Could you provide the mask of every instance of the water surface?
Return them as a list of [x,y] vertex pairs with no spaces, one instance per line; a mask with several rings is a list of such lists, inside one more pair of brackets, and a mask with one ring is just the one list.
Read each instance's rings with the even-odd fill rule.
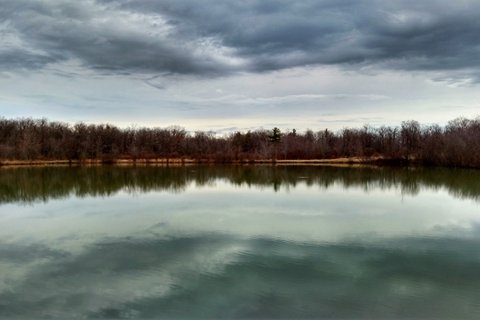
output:
[[435,319],[478,319],[480,315],[480,171],[470,170],[436,169],[343,168],[314,166],[226,166],[170,167],[17,168],[0,170],[0,319],[101,319],[214,318]]

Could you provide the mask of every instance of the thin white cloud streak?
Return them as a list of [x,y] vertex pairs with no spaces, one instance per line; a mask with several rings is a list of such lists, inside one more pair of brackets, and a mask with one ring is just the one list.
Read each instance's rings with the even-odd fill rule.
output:
[[[111,123],[124,127],[132,125],[143,126],[161,126],[178,125],[190,130],[215,130],[224,132],[225,128],[236,128],[240,130],[273,127],[320,130],[326,128],[337,130],[346,127],[358,127],[368,123],[375,125],[398,125],[404,120],[415,119],[425,123],[437,122],[441,124],[459,116],[474,117],[480,114],[480,94],[475,86],[454,86],[444,82],[432,81],[428,75],[418,73],[388,72],[369,74],[347,72],[335,67],[299,68],[264,74],[242,74],[228,77],[208,79],[192,79],[188,77],[169,78],[125,75],[121,76],[103,75],[85,71],[74,64],[65,69],[52,66],[51,70],[65,70],[65,74],[49,71],[18,74],[10,73],[0,79],[0,114],[6,117],[46,117],[50,119],[71,122],[84,121],[90,123]],[[161,88],[155,88],[145,83],[146,79]]]

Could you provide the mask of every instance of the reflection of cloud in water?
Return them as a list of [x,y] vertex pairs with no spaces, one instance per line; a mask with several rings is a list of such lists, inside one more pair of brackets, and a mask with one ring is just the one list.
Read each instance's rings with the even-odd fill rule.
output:
[[[85,317],[120,318],[131,316],[137,318],[179,317],[216,318],[321,317],[352,318],[473,318],[479,312],[480,282],[478,275],[480,259],[476,253],[480,244],[478,240],[409,238],[373,243],[346,243],[317,245],[264,239],[245,239],[211,234],[203,237],[159,239],[109,239],[88,246],[82,253],[69,255],[62,253],[52,255],[50,249],[39,247],[35,259],[42,261],[27,271],[24,278],[15,280],[8,288],[0,291],[0,316],[10,318],[81,318]],[[32,247],[28,245],[19,245],[14,249],[20,255],[29,255]],[[0,261],[22,266],[21,262],[8,255],[0,255]]]
[[[182,193],[152,192],[132,194],[123,190],[108,197],[73,197],[25,206],[15,203],[2,205],[3,209],[0,215],[0,240],[22,241],[26,239],[50,244],[56,248],[70,251],[77,250],[106,237],[136,237],[150,234],[156,237],[192,237],[210,233],[235,235],[244,238],[264,238],[306,242],[327,242],[332,243],[356,238],[365,239],[373,237],[393,238],[404,237],[441,237],[446,236],[471,237],[470,226],[480,222],[478,202],[451,197],[444,188],[436,190],[425,188],[415,197],[405,197],[401,190],[393,187],[384,189],[370,187],[367,192],[353,184],[346,188],[340,180],[335,180],[326,188],[311,187],[300,183],[288,191],[285,187],[276,192],[269,187],[259,188],[255,186],[237,185],[226,179],[217,179],[214,184],[205,184],[199,187],[195,184],[189,184]],[[454,231],[454,226],[460,226],[462,230]],[[266,172],[271,173],[271,167]]]
[[468,170],[298,167],[265,167],[93,168],[2,169],[0,179],[0,318],[199,318],[478,318],[480,290],[479,266],[480,225],[477,172]]

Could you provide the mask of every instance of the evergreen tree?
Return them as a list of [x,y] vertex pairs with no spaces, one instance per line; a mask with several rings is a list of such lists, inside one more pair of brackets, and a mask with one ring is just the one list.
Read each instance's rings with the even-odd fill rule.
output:
[[281,132],[279,128],[275,127],[274,128],[271,135],[268,135],[269,143],[270,141],[273,145],[274,151],[274,159],[272,160],[276,161],[277,160],[278,146],[281,140]]

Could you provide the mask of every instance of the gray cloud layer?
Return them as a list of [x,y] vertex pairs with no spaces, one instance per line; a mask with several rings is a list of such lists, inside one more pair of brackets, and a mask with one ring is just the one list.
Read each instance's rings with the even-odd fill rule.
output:
[[0,51],[0,69],[11,70],[41,68],[52,63],[77,63],[102,72],[129,73],[136,72],[199,75],[223,75],[238,71],[258,72],[310,65],[335,65],[408,70],[467,71],[475,76],[480,68],[480,3],[473,1],[411,1],[393,2],[377,1],[329,0],[277,1],[269,0],[227,1],[209,0],[200,2],[189,0],[105,0],[76,2],[68,1],[0,1],[0,32],[2,47]]

